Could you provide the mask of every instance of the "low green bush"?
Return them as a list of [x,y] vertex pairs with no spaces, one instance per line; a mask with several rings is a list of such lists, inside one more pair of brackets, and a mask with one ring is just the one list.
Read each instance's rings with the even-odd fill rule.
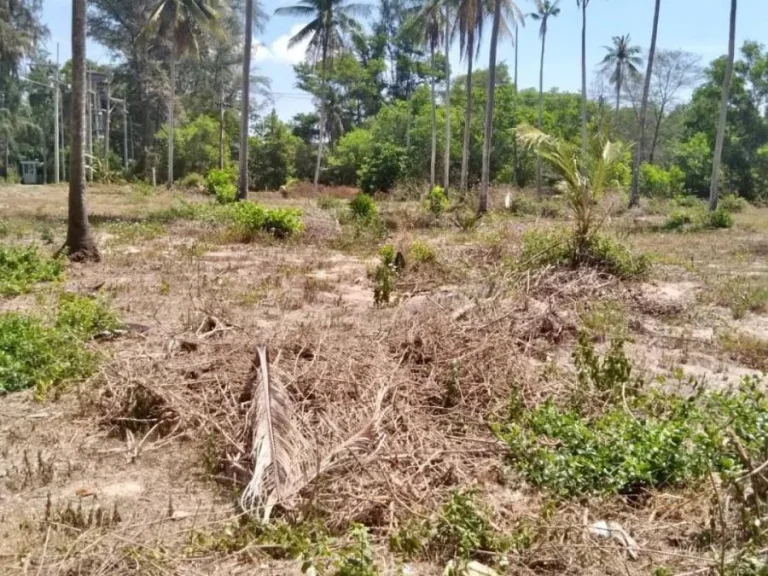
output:
[[389,192],[405,173],[406,153],[404,149],[391,143],[375,143],[366,157],[359,172],[359,185],[362,191],[371,194],[378,192]]
[[74,294],[60,294],[56,314],[51,320],[14,313],[0,313],[0,394],[34,388],[38,396],[43,396],[50,388],[63,385],[72,380],[87,378],[96,368],[96,355],[87,349],[86,342],[98,334],[112,331],[120,327],[120,321],[103,300]]
[[427,210],[434,215],[439,215],[449,207],[449,201],[445,191],[441,186],[435,186],[428,192],[425,203]]
[[723,208],[718,208],[717,210],[709,211],[705,220],[705,226],[709,228],[722,229],[732,228],[733,224],[733,218],[729,212]]
[[750,205],[747,200],[734,194],[728,194],[720,197],[718,204],[718,208],[730,213],[740,213],[749,209]]
[[663,229],[681,231],[695,231],[710,228],[729,228],[733,226],[733,218],[730,213],[722,208],[710,212],[701,206],[695,206],[697,207],[680,210],[676,210],[670,215],[662,226]]
[[237,175],[231,170],[214,169],[210,171],[206,177],[206,191],[217,199],[220,204],[227,204],[233,202],[237,199],[237,189],[236,185],[237,179]]
[[305,228],[301,217],[301,211],[297,209],[268,209],[254,202],[244,201],[232,204],[221,209],[216,216],[232,226],[233,230],[244,241],[252,241],[259,233],[267,233],[279,238],[283,238],[301,234]]
[[349,206],[350,212],[353,218],[367,220],[375,217],[377,212],[374,200],[368,195],[363,193],[359,193],[349,201]]
[[48,258],[41,255],[35,247],[18,247],[0,246],[0,296],[12,296],[28,292],[38,282],[52,282],[60,279],[63,271],[63,264],[61,260]]
[[374,306],[383,306],[389,303],[396,280],[400,272],[400,268],[398,264],[397,252],[392,245],[388,244],[381,248],[379,252],[380,262],[375,270],[373,274],[374,288]]
[[629,278],[642,275],[648,270],[649,260],[643,255],[635,255],[625,246],[606,236],[596,234],[588,238],[585,245],[577,246],[571,233],[565,229],[554,228],[543,230],[530,230],[522,236],[522,251],[518,260],[518,265],[524,268],[535,268],[549,265],[574,267],[582,265],[592,266],[619,277]]
[[675,210],[667,219],[662,228],[669,230],[679,230],[694,223],[694,214],[688,210]]
[[432,263],[436,261],[436,254],[434,248],[425,242],[416,239],[410,246],[409,255],[412,261],[417,264],[421,264]]
[[193,188],[201,190],[206,188],[206,178],[200,174],[192,172],[194,173],[187,174],[180,182],[181,187],[189,189]]

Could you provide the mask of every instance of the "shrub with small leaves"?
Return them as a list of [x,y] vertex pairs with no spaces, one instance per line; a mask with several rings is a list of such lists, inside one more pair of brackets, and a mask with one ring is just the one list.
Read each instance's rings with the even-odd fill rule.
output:
[[365,526],[355,524],[349,533],[353,543],[346,548],[342,557],[338,559],[334,562],[334,567],[333,576],[377,576],[379,572],[374,562],[374,557],[367,529]]
[[41,282],[52,282],[57,280],[61,277],[63,270],[63,265],[62,261],[41,256],[37,249],[33,247],[8,247],[0,246],[0,296],[12,296],[28,292],[34,284]]
[[206,186],[206,178],[200,174],[195,172],[187,174],[180,182],[181,187],[188,189],[194,189],[203,190]]
[[230,223],[234,231],[245,241],[253,240],[260,233],[267,233],[279,238],[283,238],[303,233],[304,226],[301,216],[301,211],[297,209],[267,209],[256,203],[248,201],[244,201],[227,206],[222,214],[224,221]]
[[214,169],[210,171],[206,177],[206,190],[209,194],[213,195],[220,204],[227,204],[235,201],[237,197],[236,176],[233,171],[229,170]]
[[368,220],[374,218],[377,212],[374,200],[368,194],[359,193],[349,201],[349,206],[350,212],[353,218],[364,220]]
[[721,207],[716,210],[709,212],[705,221],[706,227],[720,229],[731,228],[733,225],[733,218],[729,212]]
[[434,186],[428,193],[426,199],[426,206],[429,212],[437,216],[446,210],[449,206],[449,201],[445,191],[441,186]]
[[417,264],[431,263],[436,261],[436,254],[434,248],[425,242],[416,239],[411,245],[409,252],[410,259]]
[[379,253],[380,259],[380,263],[375,270],[373,275],[374,285],[374,304],[378,307],[389,303],[391,296],[399,270],[397,263],[397,253],[393,245],[387,244],[380,249]]
[[78,339],[87,340],[99,334],[113,332],[122,326],[121,322],[102,297],[90,297],[73,293],[62,293],[59,297],[57,317],[55,323],[55,327],[62,332],[68,332]]
[[747,200],[734,194],[728,194],[721,197],[718,203],[718,207],[723,210],[730,213],[740,213],[749,209],[750,205]]
[[496,552],[504,550],[505,544],[493,528],[487,511],[482,508],[475,500],[475,494],[471,491],[454,491],[444,505],[436,524],[433,537],[428,547],[438,553],[445,559],[457,558],[463,560],[467,560],[483,552]]

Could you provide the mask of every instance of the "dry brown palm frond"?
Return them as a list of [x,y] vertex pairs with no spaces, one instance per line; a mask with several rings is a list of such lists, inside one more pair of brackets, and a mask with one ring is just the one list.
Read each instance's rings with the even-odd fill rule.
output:
[[247,420],[247,428],[250,432],[251,477],[241,496],[241,507],[249,513],[260,512],[263,516],[264,522],[268,520],[273,506],[295,492],[305,481],[304,467],[300,458],[309,453],[307,442],[295,424],[295,417],[290,405],[290,400],[285,390],[277,380],[270,377],[269,362],[266,348],[259,346],[256,366],[260,371],[261,376],[255,389]]

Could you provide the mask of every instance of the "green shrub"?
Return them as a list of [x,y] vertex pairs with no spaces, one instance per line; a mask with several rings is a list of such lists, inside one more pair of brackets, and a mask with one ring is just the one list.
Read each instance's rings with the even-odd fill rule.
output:
[[675,210],[666,220],[663,226],[664,229],[673,230],[680,230],[686,226],[691,225],[694,221],[694,216],[692,212],[687,210]]
[[592,266],[619,277],[628,278],[642,275],[648,270],[649,264],[647,257],[634,255],[627,247],[606,236],[594,235],[587,238],[584,245],[578,247],[572,234],[563,229],[554,228],[545,230],[530,230],[522,236],[522,250],[519,260],[519,265],[524,268],[535,268],[549,265],[556,266],[575,266],[585,265]]
[[680,207],[687,208],[705,208],[705,203],[701,199],[695,196],[691,195],[676,195],[673,200],[676,205]]
[[0,246],[0,295],[9,296],[21,294],[30,291],[33,285],[39,282],[52,282],[57,280],[62,276],[63,264],[60,260],[46,258],[40,255],[35,247],[8,247]]
[[349,201],[349,206],[350,212],[353,218],[368,220],[376,216],[376,206],[374,201],[368,194],[359,193]]
[[705,227],[718,229],[731,228],[733,225],[733,218],[729,212],[722,208],[708,212],[705,222]]
[[449,202],[445,190],[440,186],[435,186],[427,193],[426,204],[428,211],[435,215],[438,215],[445,211],[449,206]]
[[378,192],[389,192],[395,184],[405,174],[405,166],[406,154],[404,149],[390,143],[374,143],[360,170],[359,177],[359,184],[362,191],[371,194]]
[[380,263],[374,271],[374,305],[380,306],[388,304],[391,297],[391,293],[394,289],[396,279],[400,271],[397,260],[397,253],[393,245],[387,244],[380,249],[379,253],[380,259]]
[[236,185],[237,179],[237,175],[231,170],[214,169],[209,172],[206,177],[206,190],[210,195],[214,196],[219,203],[224,204],[232,202],[237,198],[237,189]]
[[628,400],[626,406],[617,403],[598,416],[588,416],[574,409],[558,408],[551,399],[535,409],[515,416],[518,422],[500,430],[512,451],[511,461],[531,483],[559,497],[567,497],[604,493],[635,493],[641,490],[696,483],[706,480],[711,469],[726,476],[741,474],[743,470],[737,446],[729,438],[729,429],[748,454],[759,454],[768,439],[768,423],[764,417],[768,402],[756,381],[747,379],[737,392],[700,393],[689,399],[657,392]]
[[300,210],[294,209],[266,209],[257,203],[246,201],[232,204],[223,209],[220,216],[225,222],[230,224],[235,232],[245,241],[249,241],[255,238],[259,233],[266,232],[278,238],[284,238],[302,233],[304,228]]
[[428,546],[441,556],[444,560],[454,558],[464,560],[468,560],[475,556],[484,552],[496,552],[503,551],[506,547],[505,543],[493,528],[488,512],[475,502],[474,493],[470,491],[465,492],[454,491],[442,508],[434,530],[434,535]]
[[103,299],[90,297],[72,293],[62,293],[59,297],[57,316],[54,327],[63,333],[68,333],[80,340],[87,340],[99,334],[113,332],[122,326],[121,322]]
[[181,187],[189,189],[193,188],[201,190],[206,188],[206,179],[201,174],[192,172],[186,175],[180,182]]
[[718,208],[730,213],[740,213],[749,209],[750,205],[747,200],[734,194],[728,194],[721,197],[718,202]]
[[344,554],[333,562],[333,566],[334,570],[331,576],[376,576],[380,573],[374,562],[374,557],[369,538],[367,528],[361,525],[353,525],[350,534],[352,541],[352,545],[347,547]]
[[422,241],[416,240],[411,245],[409,253],[410,258],[413,262],[418,264],[431,263],[436,261],[436,254],[434,248],[428,244]]

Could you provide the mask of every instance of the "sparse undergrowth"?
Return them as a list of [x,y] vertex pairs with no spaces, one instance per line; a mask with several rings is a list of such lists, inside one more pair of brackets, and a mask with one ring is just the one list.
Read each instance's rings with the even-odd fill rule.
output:
[[35,387],[38,396],[43,396],[50,388],[59,386],[71,380],[84,378],[91,374],[96,366],[96,355],[86,347],[87,340],[100,333],[113,331],[121,324],[103,301],[73,294],[61,294],[54,318],[50,320],[16,313],[0,313],[0,394]]
[[618,277],[627,278],[641,276],[646,273],[649,267],[648,258],[644,255],[635,255],[625,246],[607,236],[595,234],[591,236],[581,245],[576,242],[574,236],[565,230],[556,228],[543,230],[532,230],[524,234],[521,254],[518,265],[522,268],[535,268],[549,265],[556,266],[591,266]]
[[719,305],[724,306],[730,309],[734,319],[742,319],[747,312],[760,313],[768,311],[768,278],[761,275],[737,275],[739,276],[728,277],[720,281],[710,282],[710,289],[701,292],[701,299],[714,302]]
[[725,229],[733,227],[733,218],[728,210],[721,207],[714,211],[710,211],[703,208],[697,208],[679,209],[672,212],[662,227],[662,229],[680,231],[697,231],[709,229]]
[[29,292],[36,283],[43,282],[52,282],[61,278],[63,271],[63,265],[62,261],[45,257],[40,254],[35,247],[25,247],[21,248],[0,246],[0,296],[12,296]]

